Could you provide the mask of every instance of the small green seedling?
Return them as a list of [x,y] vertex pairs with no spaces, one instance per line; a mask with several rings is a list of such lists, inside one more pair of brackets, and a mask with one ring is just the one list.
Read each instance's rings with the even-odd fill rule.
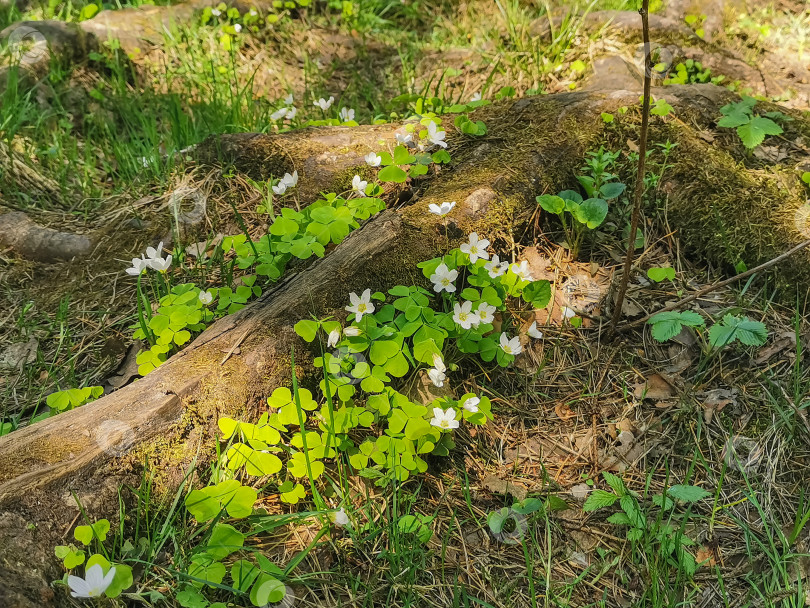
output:
[[772,119],[787,119],[785,115],[780,112],[769,112],[761,116],[753,114],[757,100],[745,95],[740,102],[732,103],[723,106],[720,111],[723,116],[717,123],[718,127],[731,128],[736,128],[737,133],[745,147],[750,150],[760,145],[768,135],[779,135],[783,133],[782,128]]

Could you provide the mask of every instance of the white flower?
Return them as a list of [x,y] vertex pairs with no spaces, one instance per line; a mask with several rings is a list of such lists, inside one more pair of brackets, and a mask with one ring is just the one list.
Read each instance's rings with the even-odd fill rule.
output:
[[561,309],[561,310],[563,317],[567,319],[572,318],[576,316],[576,311],[568,307],[564,306]]
[[327,347],[332,348],[330,347],[335,347],[340,339],[340,329],[336,328],[329,333],[327,343]]
[[328,100],[321,98],[317,101],[314,102],[314,106],[319,107],[322,111],[326,111],[330,108],[334,101],[334,97],[330,96]]
[[354,120],[355,116],[355,111],[356,110],[344,107],[339,110],[339,116],[341,121],[346,122]]
[[428,370],[428,376],[434,385],[439,388],[443,387],[444,381],[446,378],[445,372],[432,368]]
[[291,106],[294,102],[294,98],[292,93],[289,93],[283,100],[284,104],[287,106]]
[[540,339],[543,337],[543,333],[538,330],[536,321],[533,321],[527,330],[527,334],[531,337],[536,339]]
[[413,137],[411,133],[402,134],[396,133],[395,138],[398,144],[404,145],[409,148],[413,143]]
[[162,257],[163,246],[164,244],[162,240],[158,245],[157,248],[147,247],[146,251],[146,255],[147,259],[153,259]]
[[286,117],[288,110],[286,107],[282,107],[271,114],[270,117],[271,120],[276,121],[282,118]]
[[428,376],[434,385],[439,388],[443,387],[444,381],[446,378],[446,374],[442,371],[438,370],[434,368],[428,369]]
[[282,195],[286,193],[287,187],[286,183],[285,183],[282,178],[277,184],[278,185],[272,186],[272,188],[273,192],[278,195]]
[[485,302],[480,302],[475,313],[479,319],[478,323],[492,323],[496,309],[495,305],[490,305]]
[[[249,12],[249,15],[254,16],[258,16],[258,14],[256,10],[255,9],[251,9]],[[292,103],[291,101],[290,103]]]
[[446,368],[440,355],[433,353],[434,367],[428,370],[428,376],[434,385],[439,388],[443,386],[446,376],[445,372]]
[[355,320],[359,322],[363,315],[373,313],[376,307],[370,301],[371,294],[370,289],[366,289],[359,298],[353,291],[349,294],[351,305],[344,308],[349,312],[356,314]]
[[115,575],[115,567],[111,567],[105,576],[101,564],[95,564],[87,569],[84,578],[72,575],[68,575],[68,585],[71,591],[71,596],[75,598],[91,598],[101,596],[111,584]]
[[482,98],[482,96],[480,92],[476,92],[472,97],[470,100],[472,102],[480,101]]
[[522,351],[522,347],[518,335],[511,339],[508,336],[505,332],[500,335],[500,346],[504,353],[511,355],[519,355]]
[[469,235],[469,242],[461,245],[459,250],[469,255],[471,263],[474,263],[479,259],[489,260],[489,255],[486,250],[490,243],[487,239],[479,239],[477,233],[474,232]]
[[294,119],[297,113],[297,108],[293,107],[287,109],[286,115],[286,119],[290,120]]
[[361,335],[362,331],[360,328],[354,326],[350,326],[345,328],[343,333],[347,336],[354,337]]
[[150,267],[155,270],[161,272],[165,272],[171,267],[172,259],[172,255],[168,255],[166,259],[161,258],[159,257],[148,260]]
[[236,33],[240,33],[242,29],[242,25],[237,23],[233,26]]
[[534,280],[532,276],[528,267],[528,262],[524,260],[518,264],[519,263],[513,263],[510,268],[513,273],[518,276],[521,280],[528,281],[532,281]]
[[434,416],[430,423],[432,425],[444,429],[454,429],[459,427],[459,421],[455,420],[456,414],[455,410],[452,407],[445,411],[440,408],[436,407],[433,411]]
[[440,206],[432,202],[429,206],[429,212],[435,214],[441,217],[450,213],[456,204],[455,200],[454,202],[443,202]]
[[438,131],[436,123],[432,121],[428,125],[428,134],[427,138],[432,144],[437,145],[443,148],[447,148],[447,144],[444,140],[446,135],[446,131]]
[[341,527],[347,525],[350,521],[343,507],[339,510],[331,513],[330,516],[334,524]]
[[296,186],[298,182],[298,175],[297,170],[294,170],[293,174],[285,173],[284,177],[280,180],[286,185],[287,188],[292,188]]
[[200,291],[198,297],[200,302],[204,305],[210,304],[213,300],[213,296],[210,291]]
[[446,132],[443,130],[439,130],[436,122],[432,121],[428,124],[428,131],[427,140],[432,144],[437,145],[443,148],[447,148],[447,144],[444,140],[446,136]]
[[356,192],[361,196],[365,197],[367,192],[365,192],[368,182],[361,179],[359,175],[355,175],[352,181],[352,189]]
[[458,275],[458,270],[449,270],[446,264],[442,263],[436,269],[435,273],[428,279],[433,283],[434,291],[439,293],[443,290],[451,293],[456,291],[456,287],[453,283]]
[[218,9],[215,8],[211,9],[211,14],[216,17],[218,17],[221,15],[221,11]]
[[380,156],[373,152],[368,153],[370,154],[365,155],[364,159],[367,164],[372,167],[380,166],[382,160],[381,156]]
[[459,325],[464,329],[469,329],[473,326],[477,326],[479,324],[480,320],[477,314],[473,314],[471,310],[472,302],[467,301],[460,305],[457,302],[454,306],[454,310],[453,321]]
[[478,403],[480,403],[480,399],[476,397],[471,397],[464,401],[462,405],[463,409],[464,409],[472,413],[475,413],[479,411]]
[[135,276],[139,276],[142,272],[150,267],[149,261],[142,258],[132,258],[132,267],[126,269],[126,273]]
[[487,262],[484,267],[488,272],[489,276],[494,279],[499,277],[503,275],[507,270],[509,266],[508,262],[501,263],[497,254],[493,254],[491,261]]

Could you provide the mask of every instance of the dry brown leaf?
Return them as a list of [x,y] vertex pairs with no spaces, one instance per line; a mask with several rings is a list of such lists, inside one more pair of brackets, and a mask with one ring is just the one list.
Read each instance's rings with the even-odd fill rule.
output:
[[664,377],[659,374],[653,374],[643,383],[636,384],[634,394],[637,399],[646,399],[659,400],[668,399],[674,397],[676,393],[675,389]]
[[733,389],[732,390],[720,389],[714,389],[702,394],[702,406],[704,410],[704,419],[706,423],[711,422],[714,412],[719,412],[726,406],[731,404],[736,405],[736,397],[737,391]]
[[712,567],[716,565],[717,563],[715,556],[715,552],[710,548],[706,546],[700,546],[696,552],[696,561],[699,566]]
[[562,420],[567,420],[571,418],[576,417],[577,413],[572,410],[568,404],[558,403],[554,409],[558,417]]
[[[787,349],[795,349],[796,343],[796,337],[794,332],[790,331],[785,331],[780,333],[766,346],[759,350],[755,362],[757,365],[761,365],[773,357],[781,353]],[[795,354],[792,351],[789,355]]]

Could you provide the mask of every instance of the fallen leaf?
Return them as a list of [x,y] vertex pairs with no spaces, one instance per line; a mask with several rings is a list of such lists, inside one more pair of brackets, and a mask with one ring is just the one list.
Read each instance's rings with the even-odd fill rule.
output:
[[671,398],[676,394],[675,389],[670,383],[659,374],[652,374],[644,383],[640,383],[636,385],[634,393],[635,397],[639,399],[646,399],[659,400]]
[[781,353],[785,350],[791,348],[789,355],[795,355],[792,349],[795,349],[796,343],[796,337],[794,332],[790,331],[785,331],[776,335],[772,341],[766,346],[759,350],[755,362],[757,365],[761,365],[773,357]]
[[558,417],[562,420],[567,420],[576,416],[577,414],[566,404],[562,403],[558,403],[554,409]]
[[700,546],[696,552],[696,560],[699,566],[711,567],[715,566],[717,562],[715,558],[715,552],[711,548],[704,546]]
[[707,424],[711,421],[714,412],[719,412],[726,406],[731,404],[736,405],[736,390],[714,389],[698,395],[702,398],[702,406],[704,410],[704,419]]

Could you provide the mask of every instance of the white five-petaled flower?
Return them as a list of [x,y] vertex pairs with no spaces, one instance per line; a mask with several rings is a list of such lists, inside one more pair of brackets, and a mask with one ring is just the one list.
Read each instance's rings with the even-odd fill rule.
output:
[[480,101],[482,98],[482,96],[480,92],[476,92],[472,97],[470,100],[472,102]]
[[356,293],[352,292],[349,294],[351,305],[344,308],[349,312],[356,314],[355,320],[359,322],[364,314],[370,314],[374,312],[375,308],[374,304],[370,302],[371,293],[370,289],[366,289],[359,298]]
[[213,300],[213,296],[210,291],[200,291],[198,298],[200,302],[204,305],[210,304]]
[[532,281],[534,280],[531,274],[530,270],[528,266],[528,262],[524,260],[519,263],[513,263],[510,268],[513,273],[518,276],[521,280],[528,281]]
[[349,326],[344,329],[344,335],[352,337],[356,337],[360,335],[363,331],[361,329],[355,326]]
[[445,373],[446,369],[445,365],[440,355],[434,353],[433,357],[434,363],[434,367],[428,370],[428,376],[434,385],[439,388],[443,387],[444,381],[447,378]]
[[441,217],[450,213],[456,204],[455,200],[454,202],[444,202],[439,205],[433,203],[429,204],[429,212],[437,215]]
[[291,107],[294,102],[294,98],[292,93],[289,93],[283,100],[284,104]]
[[237,23],[233,26],[236,33],[240,33],[242,29],[242,25]]
[[543,333],[538,330],[536,321],[533,321],[527,330],[527,334],[531,337],[535,339],[540,339],[543,337]]
[[444,140],[446,135],[446,131],[439,131],[436,123],[432,121],[428,125],[428,134],[427,138],[432,144],[437,145],[443,148],[447,148],[447,144]]
[[504,353],[511,355],[518,355],[523,351],[518,336],[510,339],[505,332],[500,335],[500,346]]
[[479,259],[489,260],[489,255],[486,249],[490,243],[487,239],[479,239],[477,233],[474,232],[469,235],[469,242],[460,245],[460,251],[469,255],[471,263],[475,263]]
[[509,264],[508,262],[501,263],[498,254],[493,254],[492,259],[483,266],[488,272],[489,276],[492,278],[497,278],[503,275],[508,270]]
[[314,106],[319,107],[322,111],[326,111],[330,108],[334,101],[334,97],[330,95],[329,100],[322,98],[314,102]]
[[143,258],[132,258],[132,267],[126,269],[126,273],[135,276],[139,276],[142,272],[150,267],[150,260],[147,260]]
[[480,323],[480,319],[477,314],[472,313],[472,301],[466,301],[462,304],[455,303],[454,308],[453,321],[459,325],[465,330],[477,325]]
[[115,567],[111,567],[105,576],[101,564],[95,564],[87,569],[84,578],[72,575],[68,575],[68,585],[71,591],[71,596],[75,598],[88,598],[99,597],[108,589],[112,582],[115,575]]
[[464,401],[462,405],[463,409],[468,411],[472,413],[475,413],[479,411],[479,407],[480,399],[476,397],[471,397]]
[[354,175],[352,182],[352,189],[361,196],[366,197],[366,189],[368,182],[361,179],[360,175]]
[[365,155],[364,159],[367,164],[372,167],[379,167],[382,161],[382,157],[373,152],[371,152]]
[[340,328],[335,328],[329,333],[327,343],[327,347],[331,348],[336,346],[340,338]]
[[355,110],[346,107],[342,107],[339,112],[339,116],[341,121],[346,122],[354,120],[355,116]]
[[490,305],[485,302],[480,302],[475,313],[478,317],[480,323],[492,323],[496,309],[495,305]]
[[412,134],[408,133],[402,134],[396,132],[395,137],[397,143],[409,147],[413,144],[413,138]]
[[564,318],[568,319],[576,316],[576,311],[566,306],[561,307],[561,312]]
[[160,257],[153,258],[148,261],[150,267],[155,270],[161,272],[165,272],[171,267],[172,259],[172,255],[168,255],[165,259]]
[[164,246],[163,240],[158,244],[157,248],[147,247],[146,252],[146,259],[157,259],[162,258],[163,244]]
[[294,170],[293,174],[286,173],[282,179],[288,188],[291,188],[296,186],[298,182],[298,175],[297,170]]
[[211,9],[211,14],[216,17],[218,17],[221,15],[221,11],[218,9],[215,8]]
[[453,281],[455,281],[458,275],[458,271],[454,269],[450,270],[445,263],[441,263],[436,269],[435,273],[431,275],[429,279],[433,284],[434,291],[438,293],[444,290],[450,293],[457,291]]
[[437,407],[432,409],[434,416],[430,423],[433,426],[443,429],[454,429],[459,427],[459,421],[455,419],[456,413],[454,409],[450,408],[446,410]]
[[350,521],[348,516],[343,507],[339,510],[331,513],[330,516],[334,524],[341,527],[347,525]]

